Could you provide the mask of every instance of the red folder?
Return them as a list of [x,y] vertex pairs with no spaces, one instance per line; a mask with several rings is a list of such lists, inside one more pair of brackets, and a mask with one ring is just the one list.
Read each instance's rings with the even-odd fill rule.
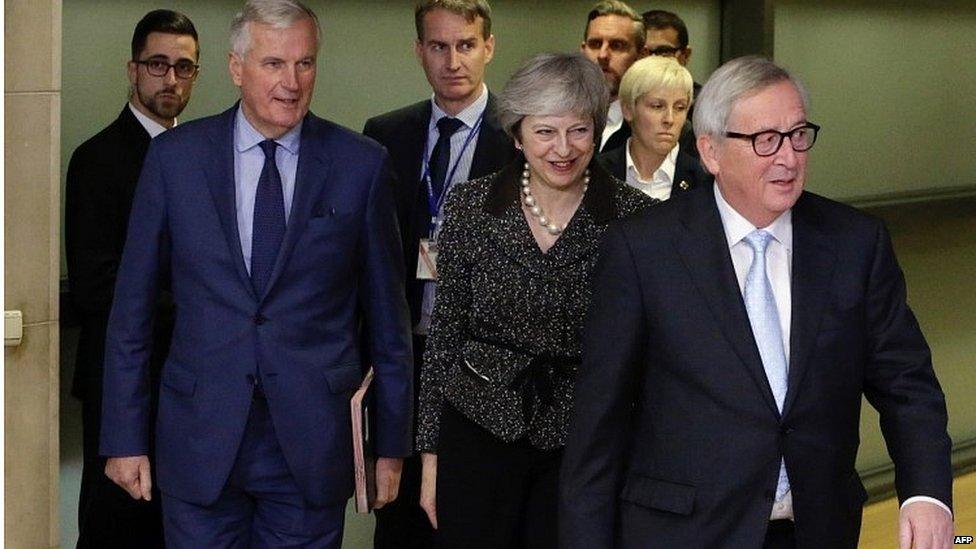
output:
[[373,443],[372,415],[369,409],[373,393],[371,384],[374,374],[372,366],[364,377],[360,386],[353,395],[350,402],[355,481],[355,507],[357,513],[368,514],[373,508],[376,499],[375,458]]

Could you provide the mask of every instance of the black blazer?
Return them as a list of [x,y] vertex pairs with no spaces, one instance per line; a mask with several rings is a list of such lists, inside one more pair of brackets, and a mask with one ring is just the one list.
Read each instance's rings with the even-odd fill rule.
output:
[[[120,262],[135,188],[151,138],[126,104],[115,121],[74,150],[69,164],[66,181],[65,229],[68,275],[72,301],[80,316],[82,326],[77,353],[72,393],[79,398],[97,398],[101,393],[105,334],[108,316],[112,302],[117,270]],[[172,328],[172,307],[165,298],[158,309],[154,342],[153,374],[156,378],[165,356]]]
[[604,152],[612,150],[617,148],[623,146],[631,135],[632,131],[628,122],[624,120],[621,127],[608,138],[606,142],[600,150]]
[[[404,250],[407,297],[414,326],[420,320],[423,295],[423,285],[416,277],[419,242],[421,238],[428,236],[430,215],[425,186],[420,179],[421,169],[432,109],[430,100],[425,100],[391,112],[369,119],[364,126],[363,134],[377,141],[386,148],[390,155],[396,177],[396,204]],[[514,157],[516,152],[512,141],[501,128],[495,114],[495,97],[489,93],[485,116],[480,129],[468,179],[476,179],[498,171]]]
[[[682,146],[678,153],[672,186],[672,198],[693,189],[709,185],[714,181],[714,177],[703,168],[699,160],[688,155]],[[600,153],[596,159],[616,178],[626,182],[626,141],[620,147]]]
[[933,371],[929,348],[907,303],[905,283],[883,223],[852,208],[805,192],[793,207],[792,304],[788,389],[782,415],[778,412],[752,334],[711,185],[669,202],[610,227],[604,237],[584,338],[575,409],[561,471],[560,515],[561,547],[588,549],[613,547],[762,547],[782,456],[791,481],[797,548],[855,548],[866,494],[855,468],[862,395],[876,408],[895,469],[898,497],[932,496],[951,506],[950,446],[944,397]]
[[521,155],[497,174],[457,185],[445,205],[446,219],[440,238],[438,295],[424,358],[418,415],[417,450],[437,453],[441,412],[445,402],[505,443],[523,442],[540,449],[554,449],[563,446],[572,402],[573,383],[580,354],[580,334],[591,289],[590,283],[600,240],[609,222],[651,206],[657,201],[613,178],[596,163],[591,161],[589,187],[565,231],[546,253],[541,252],[522,211],[520,188],[524,159]]

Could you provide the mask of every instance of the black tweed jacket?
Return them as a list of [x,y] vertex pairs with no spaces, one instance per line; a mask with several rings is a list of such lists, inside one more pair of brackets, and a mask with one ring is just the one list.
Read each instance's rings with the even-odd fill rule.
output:
[[446,205],[446,219],[439,240],[438,289],[421,377],[417,450],[436,453],[441,411],[446,402],[502,440],[513,441],[526,438],[535,447],[548,450],[564,445],[580,351],[581,329],[590,298],[590,277],[596,262],[599,243],[608,222],[649,207],[655,200],[611,177],[595,160],[591,162],[590,185],[579,209],[555,244],[544,254],[535,241],[520,206],[519,188],[524,159],[520,156],[500,172],[455,186]]

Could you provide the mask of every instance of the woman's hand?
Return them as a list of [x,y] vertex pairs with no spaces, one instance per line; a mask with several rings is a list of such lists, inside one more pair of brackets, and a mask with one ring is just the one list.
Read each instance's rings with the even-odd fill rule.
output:
[[420,496],[420,505],[426,513],[433,528],[437,530],[436,498],[437,454],[428,453],[422,453],[421,457],[422,461],[422,472]]

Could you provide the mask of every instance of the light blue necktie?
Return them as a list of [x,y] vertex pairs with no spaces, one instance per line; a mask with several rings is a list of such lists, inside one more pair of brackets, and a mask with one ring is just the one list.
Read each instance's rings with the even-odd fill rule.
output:
[[[744,299],[752,330],[767,377],[778,409],[782,412],[787,389],[787,379],[788,365],[784,349],[778,311],[769,279],[766,273],[766,262],[765,251],[773,235],[763,230],[755,230],[743,239],[754,249],[753,261],[746,278],[744,293]],[[781,460],[781,464],[776,492],[776,501],[782,499],[790,488],[785,467],[785,460]]]

